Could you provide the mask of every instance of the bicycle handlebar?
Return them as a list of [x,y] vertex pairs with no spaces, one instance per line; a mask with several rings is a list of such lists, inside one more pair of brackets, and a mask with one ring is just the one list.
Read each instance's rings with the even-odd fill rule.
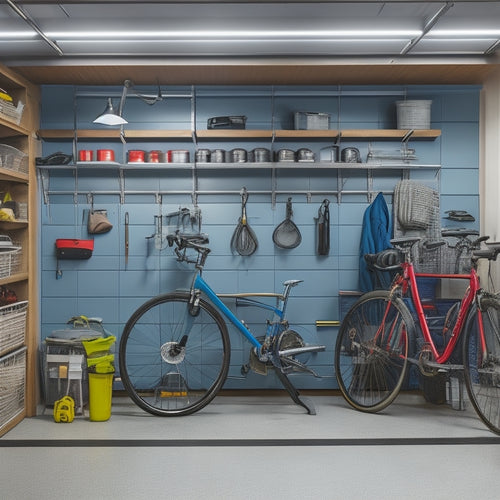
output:
[[[171,247],[175,244],[176,245],[175,252],[179,261],[182,261],[195,264],[195,267],[201,271],[204,265],[206,259],[211,250],[207,247],[202,245],[209,243],[209,237],[205,234],[183,234],[178,231],[173,234],[167,235],[167,241],[169,246]],[[186,251],[188,249],[193,249],[198,253],[198,257],[194,260],[189,258]]]

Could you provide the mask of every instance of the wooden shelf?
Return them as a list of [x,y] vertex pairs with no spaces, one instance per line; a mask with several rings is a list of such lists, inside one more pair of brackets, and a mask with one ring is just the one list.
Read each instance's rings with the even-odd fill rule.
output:
[[14,274],[8,277],[9,278],[4,278],[0,279],[0,285],[8,285],[12,283],[20,282],[21,281],[25,281],[29,279],[29,276],[27,272],[23,272],[25,273],[20,273]]
[[29,175],[24,173],[15,171],[10,169],[2,168],[0,166],[0,180],[9,181],[23,182],[27,183],[29,180]]
[[[9,408],[0,408],[1,416],[0,435],[2,435],[27,416],[35,416],[38,400],[38,387],[39,375],[37,366],[40,324],[39,325],[37,266],[38,259],[37,250],[37,221],[38,191],[35,176],[35,157],[39,151],[35,136],[35,132],[39,126],[39,89],[0,63],[0,87],[4,88],[13,98],[15,102],[21,101],[24,105],[19,125],[8,117],[0,116],[0,142],[13,147],[28,155],[29,166],[26,173],[4,167],[0,167],[0,190],[11,192],[14,199],[29,204],[29,220],[0,221],[1,231],[15,232],[15,239],[21,243],[22,249],[21,263],[20,267],[21,271],[0,280],[0,285],[7,285],[15,291],[19,299],[28,301],[29,307],[26,323],[26,333],[22,349],[26,351],[26,376],[24,382],[25,396],[22,410],[11,415]],[[6,354],[3,358],[11,354]]]
[[201,139],[228,139],[239,138],[243,139],[256,138],[266,138],[271,139],[273,134],[271,130],[258,130],[236,129],[212,129],[208,130],[196,130],[196,136]]
[[[340,131],[342,138],[377,139],[388,139],[401,140],[408,134],[409,130],[391,129],[353,129],[351,130],[344,130]],[[433,129],[427,130],[414,130],[410,137],[412,139],[435,139],[441,135],[441,130]]]
[[[189,139],[193,138],[204,139],[270,139],[274,138],[289,139],[337,139],[339,136],[343,138],[374,139],[386,139],[401,140],[408,134],[409,130],[388,129],[307,130],[274,130],[220,129],[212,130],[123,130],[123,139]],[[48,140],[61,139],[74,139],[76,134],[76,139],[120,139],[122,134],[120,129],[79,129],[75,131],[66,129],[46,129],[38,131],[38,137]],[[435,139],[441,135],[441,131],[436,129],[416,130],[411,134],[411,139]]]
[[339,135],[339,130],[276,130],[274,134],[276,138],[296,138],[300,139],[327,138],[336,139]]

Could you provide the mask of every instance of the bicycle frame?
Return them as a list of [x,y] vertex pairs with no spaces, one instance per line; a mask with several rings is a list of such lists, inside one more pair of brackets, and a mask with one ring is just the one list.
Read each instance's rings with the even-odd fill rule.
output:
[[[410,288],[410,292],[409,296],[416,311],[420,327],[425,341],[430,348],[436,362],[440,364],[445,363],[449,360],[463,331],[467,316],[475,298],[480,289],[479,277],[473,268],[469,274],[445,274],[423,273],[416,273],[412,263],[406,262],[402,264],[403,273],[396,279],[395,286],[401,286],[404,297]],[[452,331],[450,340],[448,341],[442,354],[439,353],[432,338],[418,290],[417,279],[421,277],[459,279],[466,279],[470,282],[467,289],[461,300],[458,316]],[[482,343],[484,347],[482,316],[478,315]]]
[[[264,296],[275,297],[281,299],[276,307],[248,298],[243,295],[238,295],[221,294],[220,296],[215,293],[198,272],[194,280],[193,289],[202,291],[214,305],[245,337],[254,347],[261,348],[262,344],[233,312],[229,308],[219,297],[237,298],[244,300],[247,304],[266,309],[271,310],[280,323],[284,317],[289,288],[282,295],[270,293],[271,294],[251,294],[257,296]],[[268,325],[270,328],[274,326],[277,327],[278,323],[274,321]],[[267,336],[276,332],[276,330],[272,331],[268,328]]]

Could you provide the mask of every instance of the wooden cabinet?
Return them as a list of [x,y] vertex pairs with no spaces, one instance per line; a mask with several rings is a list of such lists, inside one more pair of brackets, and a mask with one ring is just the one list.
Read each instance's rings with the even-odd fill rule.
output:
[[0,311],[5,313],[0,318],[0,338],[12,335],[11,328],[14,322],[25,322],[25,332],[19,342],[14,341],[11,348],[7,342],[0,358],[0,435],[5,433],[25,417],[35,415],[38,396],[38,335],[39,331],[37,265],[37,197],[35,159],[38,149],[38,141],[35,136],[39,121],[39,89],[4,66],[0,65],[0,86],[13,99],[12,106],[0,106],[0,191],[3,200],[5,193],[10,193],[12,200],[16,202],[16,214],[13,220],[0,220],[0,235],[8,235],[16,246],[21,248],[19,255],[12,256],[10,264],[0,276],[0,285],[14,291],[17,297],[17,306]]

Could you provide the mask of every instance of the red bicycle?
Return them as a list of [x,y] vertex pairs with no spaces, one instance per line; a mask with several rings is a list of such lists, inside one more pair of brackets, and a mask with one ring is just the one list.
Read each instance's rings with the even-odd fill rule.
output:
[[[378,412],[392,403],[407,380],[410,366],[418,367],[418,372],[426,378],[454,374],[464,378],[469,399],[481,420],[495,433],[500,434],[500,297],[481,288],[476,268],[479,258],[495,260],[500,250],[500,243],[486,243],[487,249],[472,251],[472,268],[468,274],[441,274],[416,272],[411,258],[413,245],[422,240],[416,237],[392,240],[394,247],[399,251],[403,261],[386,265],[378,265],[378,269],[386,271],[398,271],[389,290],[378,290],[366,293],[352,306],[341,325],[336,343],[335,356],[336,376],[343,396],[352,407],[365,412]],[[419,286],[440,283],[466,279],[466,288],[461,299],[439,301],[432,294],[420,293]],[[426,244],[429,250],[444,243],[440,241]]]

